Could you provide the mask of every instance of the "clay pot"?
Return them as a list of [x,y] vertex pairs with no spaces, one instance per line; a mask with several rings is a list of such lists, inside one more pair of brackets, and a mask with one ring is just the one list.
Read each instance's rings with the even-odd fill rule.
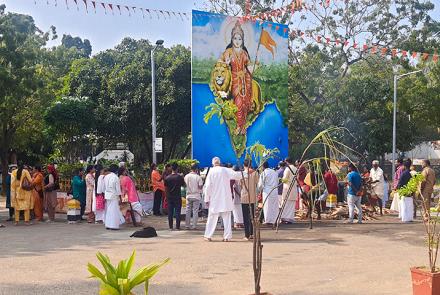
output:
[[431,273],[428,269],[420,267],[411,267],[412,282],[413,290],[413,295],[436,295],[440,294],[440,272],[435,273]]

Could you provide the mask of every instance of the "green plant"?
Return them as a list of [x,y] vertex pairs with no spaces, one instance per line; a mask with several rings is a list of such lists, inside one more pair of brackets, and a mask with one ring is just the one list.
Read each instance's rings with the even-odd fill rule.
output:
[[75,171],[76,170],[80,168],[85,168],[85,166],[86,164],[78,162],[74,163],[58,163],[57,165],[57,169],[61,177],[64,179],[70,180],[73,176]]
[[130,277],[130,272],[134,262],[135,256],[135,250],[128,259],[120,261],[116,267],[112,265],[108,256],[98,252],[96,255],[106,273],[101,272],[97,267],[90,263],[88,263],[88,270],[91,274],[91,278],[97,278],[100,282],[100,286],[99,295],[135,295],[132,291],[135,287],[143,283],[145,292],[144,294],[148,294],[149,280],[158,272],[161,267],[170,261],[169,257],[160,263],[154,263],[139,269]]
[[398,193],[401,200],[405,197],[410,197],[414,195],[416,193],[421,182],[423,182],[425,178],[422,174],[418,173],[412,177],[406,185],[399,189],[398,188]]

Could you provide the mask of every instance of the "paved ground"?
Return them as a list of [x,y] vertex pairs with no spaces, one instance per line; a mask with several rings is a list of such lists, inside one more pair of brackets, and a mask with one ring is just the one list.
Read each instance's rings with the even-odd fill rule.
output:
[[[0,230],[0,294],[97,294],[98,283],[88,278],[86,264],[90,261],[96,263],[95,252],[101,251],[107,254],[115,261],[127,257],[134,248],[137,252],[136,266],[140,266],[169,257],[173,260],[152,280],[151,294],[177,294],[181,295],[206,294],[236,294],[244,295],[252,293],[253,281],[251,262],[251,243],[241,240],[243,232],[234,231],[234,241],[230,243],[220,242],[221,236],[217,235],[211,244],[202,240],[202,231],[181,232],[168,232],[165,218],[149,217],[145,221],[159,229],[159,237],[151,239],[137,239],[129,238],[134,228],[125,228],[119,232],[107,231],[100,225],[89,224],[67,225],[61,214],[57,223],[15,227],[10,223],[5,223],[7,227]],[[339,221],[327,221],[318,223],[312,231],[303,223],[285,227],[278,233],[264,228],[264,261],[262,281],[263,290],[279,295],[299,294],[304,295],[362,295],[411,294],[409,266],[426,264],[427,258],[423,245],[423,226],[419,221],[412,224],[400,224],[395,216],[387,216],[380,220],[360,225],[347,225]],[[2,210],[0,220],[5,220],[6,212]]]

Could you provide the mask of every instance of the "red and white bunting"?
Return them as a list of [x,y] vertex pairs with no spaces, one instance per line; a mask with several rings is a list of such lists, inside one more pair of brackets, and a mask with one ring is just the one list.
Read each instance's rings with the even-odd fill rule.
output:
[[[151,13],[155,13],[159,19],[165,19],[163,20],[174,19],[183,21],[185,20],[189,20],[188,13],[168,10],[161,10],[142,7],[134,6],[129,6],[125,5],[106,2],[93,0],[65,0],[65,6],[69,11],[70,5],[75,5],[78,11],[82,10],[87,13],[89,12],[89,8],[93,7],[95,14],[100,10],[107,14],[107,9],[109,9],[114,16],[114,8],[118,9],[119,15],[126,15],[130,17],[136,14],[137,9],[142,12],[142,17],[145,18],[145,12],[147,12],[152,20]],[[45,1],[48,6],[51,3],[47,0],[38,0],[41,1]],[[57,0],[53,0],[54,6],[57,7]],[[37,4],[37,0],[34,0],[34,3]],[[82,2],[83,6],[79,4]]]
[[[383,56],[384,57],[389,55],[393,58],[410,59],[416,61],[428,61],[430,57],[433,62],[438,62],[440,57],[435,50],[435,54],[424,53],[413,51],[403,50],[395,48],[389,48],[382,46],[378,44],[370,44],[364,43],[360,49],[360,53],[366,53]],[[327,36],[315,35],[308,32],[306,33],[302,31],[298,30],[299,31],[292,31],[291,36],[293,38],[300,37],[303,41],[304,37],[310,38],[317,43],[326,46],[333,44],[336,46],[341,46],[348,51],[350,48],[357,49],[359,45],[356,41],[345,40],[341,41],[339,38],[333,39]],[[322,39],[325,39],[325,43],[322,42]]]

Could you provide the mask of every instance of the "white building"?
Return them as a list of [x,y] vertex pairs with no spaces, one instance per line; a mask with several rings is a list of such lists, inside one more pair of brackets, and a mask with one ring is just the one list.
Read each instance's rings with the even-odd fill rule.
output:
[[[440,163],[440,140],[436,141],[424,142],[418,145],[413,149],[404,153],[406,157],[412,159],[414,164],[419,165],[421,164],[421,160],[425,159],[429,159],[431,162]],[[386,155],[386,160],[392,160],[392,153]]]
[[125,160],[131,164],[134,160],[134,154],[130,151],[127,149],[107,149],[109,150],[104,150],[100,153],[94,157],[94,161],[96,162],[100,160],[101,159],[112,160],[125,161]]

